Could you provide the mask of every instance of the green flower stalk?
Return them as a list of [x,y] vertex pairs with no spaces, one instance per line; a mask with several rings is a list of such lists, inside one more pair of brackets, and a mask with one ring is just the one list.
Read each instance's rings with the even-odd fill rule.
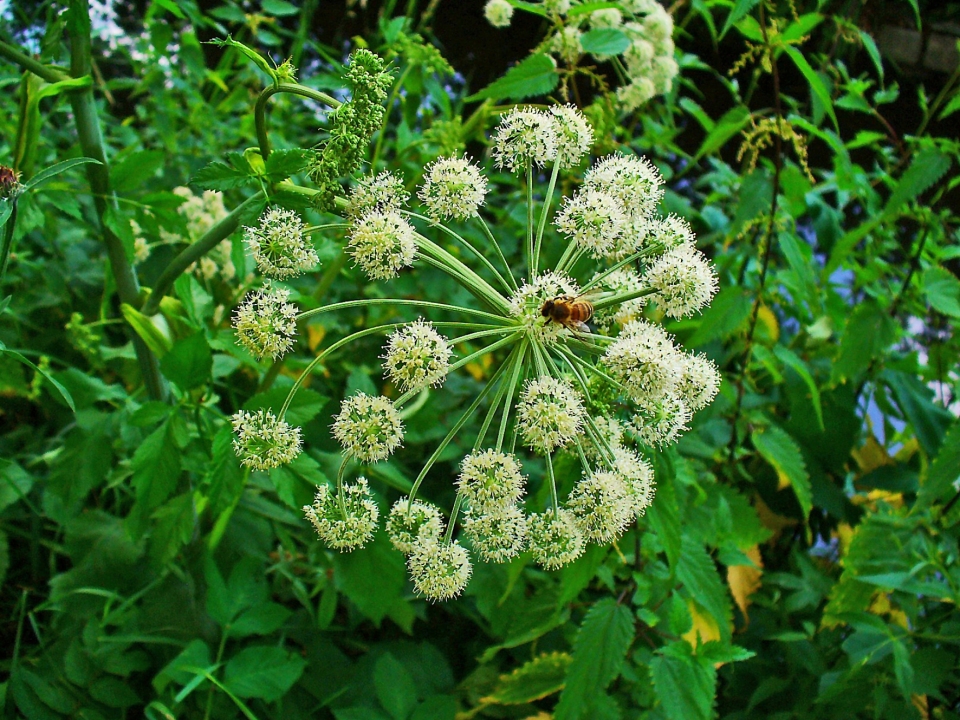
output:
[[[346,468],[385,461],[403,445],[405,408],[427,388],[441,386],[448,375],[488,355],[493,361],[490,376],[425,462],[409,494],[394,505],[385,523],[392,544],[406,554],[415,591],[434,601],[459,595],[472,575],[471,553],[484,562],[506,562],[526,550],[547,570],[559,568],[581,556],[586,543],[608,544],[620,537],[654,500],[654,471],[642,454],[677,440],[695,412],[711,402],[719,387],[719,371],[706,357],[685,352],[658,321],[698,313],[717,292],[717,280],[711,264],[695,246],[693,232],[680,218],[656,216],[664,182],[652,163],[628,154],[602,157],[588,171],[574,197],[553,203],[560,173],[577,167],[593,141],[591,129],[579,111],[566,107],[545,111],[521,107],[506,114],[493,136],[494,162],[526,178],[527,222],[521,258],[507,259],[482,213],[489,189],[480,167],[463,157],[441,158],[426,168],[413,210],[400,178],[388,172],[360,181],[347,202],[347,251],[358,269],[389,292],[391,278],[427,266],[440,270],[472,293],[482,307],[456,306],[425,298],[375,298],[347,301],[297,314],[281,288],[273,286],[254,292],[235,314],[239,340],[258,357],[279,357],[291,347],[296,321],[342,309],[381,305],[451,318],[385,324],[360,330],[325,348],[298,379],[276,419],[280,423],[295,392],[322,359],[364,337],[384,335],[383,376],[399,391],[396,399],[359,393],[345,399],[331,429],[344,454],[336,486],[324,486],[306,514],[328,546],[341,550],[359,548],[371,537],[376,519],[365,482],[345,483]],[[480,427],[455,479],[456,499],[445,524],[437,508],[417,496],[433,465],[475,417]],[[528,498],[524,465],[530,457],[542,458],[550,501],[537,508]],[[553,469],[558,454],[570,454],[581,467],[582,479],[563,497]],[[268,467],[295,449],[289,440],[277,450],[247,442],[237,447],[248,454],[260,449]],[[486,241],[480,248],[445,223],[448,218],[476,224]],[[536,201],[533,169],[542,167],[551,174],[543,201]],[[272,255],[270,267],[287,267],[287,259]],[[294,265],[300,245],[289,243]],[[287,244],[274,242],[278,254]]]

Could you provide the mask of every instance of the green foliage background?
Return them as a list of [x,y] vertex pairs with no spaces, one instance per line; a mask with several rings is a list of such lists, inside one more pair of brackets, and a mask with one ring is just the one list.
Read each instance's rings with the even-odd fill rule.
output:
[[[672,92],[623,117],[605,94],[617,77],[600,69],[557,68],[534,49],[547,21],[534,13],[510,30],[476,32],[521,43],[514,68],[448,63],[461,52],[448,39],[458,11],[482,22],[480,6],[449,10],[456,3],[349,5],[338,26],[318,2],[204,3],[157,0],[126,5],[132,46],[90,38],[85,2],[56,3],[16,4],[0,30],[0,163],[20,170],[27,192],[0,205],[11,260],[3,281],[0,343],[0,707],[8,718],[448,718],[959,718],[960,426],[956,417],[959,303],[958,73],[919,78],[882,60],[873,36],[884,17],[915,24],[937,4],[694,0],[673,6],[681,74]],[[703,316],[670,325],[686,346],[704,351],[724,369],[722,393],[678,446],[656,456],[658,494],[646,517],[613,548],[593,548],[562,572],[544,573],[522,558],[506,566],[477,565],[465,598],[435,606],[413,597],[401,557],[382,536],[364,550],[342,555],[322,548],[298,509],[337,468],[328,423],[341,397],[353,390],[380,391],[377,341],[327,362],[291,409],[291,421],[304,425],[308,449],[293,465],[265,474],[240,469],[225,418],[238,409],[278,405],[316,346],[401,311],[340,314],[302,328],[300,351],[280,365],[261,365],[235,345],[228,314],[254,280],[238,232],[227,233],[236,277],[178,274],[165,300],[155,292],[192,239],[173,187],[222,190],[235,227],[258,217],[264,190],[318,222],[336,222],[277,181],[305,181],[307,149],[327,146],[330,117],[317,102],[280,94],[268,106],[272,165],[258,164],[253,107],[277,65],[236,45],[203,44],[230,36],[280,62],[290,56],[306,86],[347,100],[343,48],[370,47],[392,64],[385,124],[371,140],[364,170],[392,168],[414,186],[427,163],[442,153],[484,154],[486,131],[512,102],[560,100],[575,84],[598,134],[597,153],[623,148],[653,158],[669,182],[663,209],[689,219],[720,274],[721,292]],[[382,508],[403,491],[487,371],[480,365],[431,397],[407,422],[406,448],[370,474]],[[292,284],[303,309],[382,291],[348,266],[336,232],[315,235],[322,270]],[[495,173],[500,205],[489,207],[508,254],[525,221],[514,178]],[[466,431],[427,479],[427,495],[448,506],[456,463],[474,435]],[[416,297],[423,282],[468,305],[465,291],[426,268],[395,281],[391,292]],[[162,232],[179,236],[133,267],[135,234],[157,238]],[[318,17],[338,31],[315,34]],[[557,470],[569,484],[573,466]]]

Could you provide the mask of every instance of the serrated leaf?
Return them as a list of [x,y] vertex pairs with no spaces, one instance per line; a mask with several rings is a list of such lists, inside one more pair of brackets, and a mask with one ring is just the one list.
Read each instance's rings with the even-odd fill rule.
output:
[[859,36],[863,45],[877,70],[880,80],[881,87],[884,82],[884,70],[881,55],[878,47],[872,35],[861,29],[858,29]]
[[160,367],[164,376],[176,384],[183,390],[190,390],[204,384],[209,380],[212,368],[212,354],[209,345],[203,332],[198,332],[185,338],[177,340],[163,357],[160,362]]
[[494,691],[483,702],[502,704],[524,704],[541,699],[561,690],[564,686],[565,680],[572,658],[568,653],[554,652],[547,654],[543,654],[527,662],[508,675],[501,675]]
[[896,324],[886,311],[873,301],[868,301],[860,304],[854,309],[848,321],[840,345],[840,350],[831,372],[831,383],[836,384],[843,381],[855,379],[868,367],[873,359],[878,357],[896,338],[897,328]]
[[774,354],[783,364],[792,369],[800,376],[810,392],[811,400],[816,414],[819,430],[824,430],[824,424],[820,389],[803,360],[787,347],[777,344],[774,348]]
[[117,207],[109,206],[105,211],[102,217],[104,225],[117,237],[121,240],[125,255],[128,262],[133,263],[135,252],[135,238],[129,218],[124,215]]
[[[300,388],[288,407],[285,419],[291,424],[301,426],[313,419],[330,399],[309,388]],[[254,411],[260,409],[272,409],[277,412],[287,397],[289,387],[276,387],[267,392],[255,395],[242,405],[245,411]]]
[[941,121],[960,110],[960,93],[957,93],[945,107],[941,112],[938,118]]
[[756,427],[751,436],[754,446],[759,454],[775,469],[782,484],[788,484],[792,487],[806,519],[809,515],[812,505],[812,494],[809,475],[800,448],[790,435],[777,426],[771,425],[764,428]]
[[929,469],[926,480],[921,486],[918,496],[918,503],[924,507],[939,499],[944,498],[948,492],[954,491],[954,485],[960,478],[960,420],[956,420],[944,437],[939,450]]
[[820,101],[833,123],[834,129],[839,130],[838,121],[835,113],[831,96],[819,75],[814,70],[800,51],[791,45],[783,45],[784,49],[808,83],[814,96]]
[[705,311],[701,317],[699,326],[687,342],[687,346],[693,348],[704,345],[716,339],[725,339],[733,334],[746,323],[752,310],[753,300],[750,295],[740,288],[734,287],[727,287],[720,291],[711,304]]
[[682,550],[676,571],[677,580],[682,583],[688,595],[715,618],[721,639],[729,640],[732,611],[727,593],[713,560],[699,541],[685,535],[683,539]]
[[6,355],[31,368],[40,375],[52,385],[70,409],[75,413],[76,409],[71,393],[57,380],[46,370],[38,366],[18,352],[6,349],[0,350],[0,356]]
[[608,56],[619,55],[630,47],[630,38],[621,30],[614,28],[602,28],[591,30],[582,34],[580,40],[584,52],[602,56]]
[[101,164],[100,161],[87,157],[82,157],[63,161],[55,164],[39,172],[23,184],[24,191],[30,190],[39,186],[48,180],[76,166],[88,164]]
[[737,1],[727,18],[719,36],[721,40],[729,29],[735,25],[738,21],[749,13],[751,9],[757,5],[760,0],[737,0]]
[[273,646],[246,647],[228,661],[224,671],[224,686],[238,697],[247,698],[259,698],[269,702],[277,701],[286,693],[301,676],[306,665],[306,660],[299,656],[290,654],[281,648]]
[[930,458],[936,456],[947,429],[953,418],[949,411],[933,402],[931,398],[933,392],[917,377],[900,371],[886,370],[881,376],[892,392],[897,404],[910,424],[921,446]]
[[763,565],[758,545],[754,545],[744,551],[745,555],[752,561],[754,565],[732,565],[727,568],[727,582],[731,593],[745,620],[749,622],[748,608],[752,601],[751,597],[761,586],[762,567]]
[[391,653],[386,652],[377,659],[373,674],[375,692],[380,704],[390,715],[395,720],[406,720],[417,705],[417,689],[412,677],[403,664],[396,659]]
[[924,272],[922,277],[923,291],[931,307],[942,313],[953,317],[960,318],[960,280],[947,269],[940,267],[930,267]]
[[144,512],[148,513],[162,503],[174,492],[181,471],[180,452],[173,440],[169,420],[144,439],[136,451],[132,460],[133,475],[132,483]]
[[407,579],[403,556],[391,546],[384,533],[377,533],[372,542],[365,546],[362,552],[339,553],[334,556],[334,574],[338,588],[356,605],[358,610],[378,626],[395,604],[402,601],[404,586]]
[[268,178],[275,183],[286,179],[293,175],[306,169],[310,164],[315,156],[314,151],[301,149],[284,149],[271,152],[265,163],[265,171]]
[[673,482],[659,482],[657,490],[657,495],[653,502],[647,510],[647,517],[665,552],[670,568],[674,568],[679,560],[682,544],[681,521],[676,496],[676,491]]
[[884,207],[882,213],[886,217],[897,211],[901,205],[914,199],[931,187],[943,177],[950,168],[952,163],[951,158],[935,148],[926,148],[916,155],[908,168],[901,177],[896,187]]
[[664,713],[669,720],[709,720],[712,716],[713,699],[716,688],[716,672],[711,664],[692,656],[688,644],[683,640],[665,647],[650,663],[650,670],[656,694],[662,705]]
[[465,99],[468,103],[484,99],[498,100],[503,99],[522,100],[531,97],[547,94],[555,88],[559,81],[556,65],[549,55],[538,53],[530,56],[512,68],[501,78],[495,81],[479,92]]
[[583,716],[593,698],[600,694],[618,675],[634,636],[634,622],[632,614],[628,608],[620,605],[612,598],[605,598],[596,603],[586,615],[574,642],[572,659],[567,675],[566,683],[553,717],[557,720],[574,720]]
[[201,190],[227,190],[237,188],[256,183],[256,178],[252,175],[220,161],[213,161],[196,173],[188,183]]

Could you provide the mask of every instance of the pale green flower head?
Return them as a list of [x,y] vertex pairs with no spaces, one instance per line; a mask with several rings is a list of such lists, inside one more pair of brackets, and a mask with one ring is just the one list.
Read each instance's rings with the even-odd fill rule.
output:
[[579,394],[568,382],[548,376],[543,376],[528,381],[524,389],[517,407],[517,426],[524,443],[537,452],[543,454],[549,453],[560,447],[568,446],[580,431],[586,414]]
[[313,504],[303,507],[304,515],[314,526],[318,534],[325,544],[335,549],[348,552],[365,545],[372,539],[377,527],[379,512],[376,502],[372,498],[366,479],[361,476],[355,484],[343,486],[340,493],[329,485],[324,484],[319,486]]
[[671,336],[661,327],[643,320],[637,320],[625,326],[618,339],[608,346],[602,361],[614,378],[622,383],[635,402],[642,403],[654,402],[674,392],[682,373],[682,360]]
[[484,7],[484,14],[487,20],[493,27],[500,28],[509,27],[514,11],[514,7],[506,0],[488,0]]
[[648,160],[630,155],[614,154],[599,160],[586,174],[583,187],[597,189],[615,197],[621,202],[628,215],[637,218],[651,218],[663,195],[663,178],[659,171]]
[[490,449],[479,452],[473,452],[464,458],[457,484],[458,490],[471,503],[471,507],[486,509],[501,508],[516,504],[523,496],[525,483],[519,463],[513,454]]
[[528,547],[536,562],[548,570],[555,570],[574,561],[581,556],[584,550],[584,538],[571,511],[561,508],[555,511],[551,510],[529,516],[528,531]]
[[687,408],[692,412],[696,412],[704,408],[711,403],[718,393],[721,382],[721,377],[716,364],[703,354],[683,353],[683,369],[677,388],[677,392]]
[[412,265],[417,249],[414,229],[396,210],[388,209],[384,211],[375,210],[364,215],[352,226],[347,247],[355,262],[372,280],[383,280],[395,277],[402,268]]
[[252,253],[259,270],[265,275],[279,279],[291,278],[311,269],[318,263],[318,257],[313,247],[309,245],[304,235],[304,225],[302,219],[294,211],[276,208],[271,208],[261,215],[258,227],[245,227],[245,240]]
[[511,560],[524,550],[527,533],[527,519],[523,511],[514,505],[487,509],[472,508],[466,513],[463,523],[463,532],[468,537],[475,552],[486,562],[501,563]]
[[288,302],[289,293],[286,289],[273,287],[268,284],[249,293],[243,302],[236,308],[233,318],[233,325],[237,333],[238,341],[258,359],[269,357],[275,360],[283,355],[292,347],[296,333],[296,320],[298,312],[296,306]]
[[575,168],[589,152],[593,141],[594,133],[586,117],[575,107],[571,105],[552,106],[549,111],[553,118],[557,139],[557,149],[556,162],[562,168]]
[[682,245],[663,254],[644,274],[644,281],[658,291],[655,297],[657,304],[670,317],[679,319],[695,314],[708,305],[718,290],[718,278],[710,262],[703,253],[689,245]]
[[567,500],[567,506],[573,513],[577,523],[586,540],[599,544],[607,544],[621,536],[635,515],[632,505],[629,501],[627,488],[621,476],[615,472],[605,471],[591,474],[579,480]]
[[627,217],[622,203],[616,198],[598,189],[589,188],[565,200],[555,219],[556,228],[564,235],[575,242],[592,257],[596,258],[612,256],[616,250],[620,239],[627,226]]
[[402,444],[403,432],[403,425],[399,414],[393,403],[383,396],[370,396],[361,392],[344,400],[339,413],[332,427],[334,435],[346,453],[365,463],[373,463],[386,459]]
[[466,586],[472,573],[472,566],[467,551],[456,541],[450,542],[420,537],[407,558],[407,566],[413,581],[415,592],[432,601],[447,600],[459,595]]
[[419,500],[411,501],[407,496],[395,502],[391,509],[386,522],[386,531],[391,542],[396,549],[406,554],[412,553],[421,536],[428,541],[438,541],[443,530],[443,522],[438,507]]
[[442,385],[449,368],[452,351],[447,340],[434,329],[430,323],[419,320],[395,331],[390,335],[383,355],[385,375],[403,392],[416,391],[432,385],[437,386]]
[[233,441],[234,449],[242,464],[255,470],[269,470],[286,464],[298,456],[301,450],[301,432],[299,428],[291,426],[268,410],[262,409],[253,412],[240,411],[231,418],[235,436]]
[[512,171],[523,170],[530,166],[542,166],[556,158],[558,142],[556,127],[550,114],[539,110],[515,108],[502,117],[497,129],[494,139],[493,155],[498,167],[505,167]]
[[467,159],[468,158],[440,158],[427,166],[418,196],[426,207],[430,217],[437,219],[453,218],[462,220],[476,215],[479,208],[483,203],[487,190],[487,183],[479,168]]
[[402,179],[388,171],[384,171],[375,176],[362,178],[352,190],[349,197],[346,212],[347,216],[355,220],[359,219],[372,212],[385,212],[399,210],[405,205],[409,197],[404,187]]
[[633,415],[629,427],[640,442],[652,447],[663,447],[675,443],[685,431],[689,429],[688,424],[691,419],[691,413],[681,398],[673,394],[668,394],[656,399],[650,399],[640,404],[640,410]]

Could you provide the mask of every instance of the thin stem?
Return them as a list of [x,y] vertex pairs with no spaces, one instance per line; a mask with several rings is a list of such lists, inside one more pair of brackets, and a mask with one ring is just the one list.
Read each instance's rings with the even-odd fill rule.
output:
[[266,104],[270,97],[279,93],[289,93],[321,102],[333,108],[341,106],[341,102],[328,95],[297,83],[281,83],[266,88],[261,92],[255,106],[255,120],[256,132],[262,158],[266,160],[271,152],[269,142],[266,125]]
[[462,244],[482,262],[494,275],[508,293],[512,293],[512,288],[486,256],[478,250],[468,241],[459,234],[450,228],[425,216],[409,211],[401,210],[401,213],[424,221],[446,233],[457,240]]
[[450,516],[444,537],[444,542],[448,544],[451,542],[456,520],[463,502],[463,496],[459,491],[456,496],[454,504],[451,510]]
[[545,455],[547,473],[550,485],[551,501],[552,508],[555,515],[558,513],[559,507],[559,502],[555,475],[552,460],[552,454],[548,452]]
[[[508,381],[498,383],[497,391],[492,401],[476,439],[474,445],[474,452],[478,449],[483,442],[502,401],[507,389]],[[517,346],[511,353],[507,360],[508,367],[508,371],[512,371],[513,366],[517,361],[518,354],[521,350],[521,346]]]
[[615,294],[601,298],[593,302],[594,309],[599,310],[611,305],[616,305],[624,303],[634,299],[651,295],[659,292],[654,288],[645,288],[638,290],[633,290]]
[[368,298],[359,300],[345,301],[306,311],[299,314],[296,319],[301,320],[335,310],[366,306],[386,305],[393,306],[413,306],[451,311],[485,318],[496,322],[502,325],[508,325],[507,319],[502,316],[475,309],[435,302],[406,299],[380,298]]
[[507,278],[513,291],[517,291],[518,287],[510,266],[504,255],[499,243],[494,236],[487,223],[481,216],[477,215],[477,218],[480,222],[481,226],[503,265],[507,272]]
[[559,161],[555,161],[546,195],[544,199],[536,235],[536,243],[534,251],[534,274],[538,265],[545,226],[555,189],[560,167]]
[[582,293],[586,292],[595,285],[601,282],[610,275],[623,267],[636,261],[647,255],[660,252],[664,247],[662,243],[657,243],[645,249],[635,253],[625,258],[601,273],[597,275],[581,288]]
[[579,247],[575,240],[571,240],[568,244],[556,267],[556,272],[564,272],[568,266],[571,267],[575,265],[580,256],[581,252]]
[[476,289],[483,294],[491,305],[505,313],[509,313],[509,305],[506,299],[493,287],[456,257],[429,239],[417,232],[418,243],[422,251],[426,250],[435,258],[449,264],[451,268],[456,270],[477,285]]
[[238,206],[226,216],[212,227],[194,243],[179,253],[167,266],[157,280],[149,298],[143,307],[142,313],[149,316],[155,314],[159,309],[161,301],[177,279],[185,272],[187,268],[208,253],[237,229],[241,219],[254,208],[262,205],[264,201],[263,192],[257,192]]
[[0,56],[20,66],[25,70],[31,72],[51,84],[61,81],[71,79],[70,75],[62,69],[56,67],[45,65],[26,54],[14,46],[0,40]]
[[498,380],[507,364],[503,363],[479,393],[474,401],[461,416],[453,426],[427,461],[415,481],[408,495],[410,503],[414,500],[417,492],[426,475],[435,463],[446,447],[459,432],[476,410]]
[[0,245],[0,288],[2,286],[10,255],[12,251],[14,232],[17,216],[17,198],[14,197],[11,201],[11,212],[4,227],[3,232],[2,245]]
[[507,387],[503,413],[499,429],[496,448],[498,452],[501,451],[509,419],[513,396],[519,383],[523,368],[523,362],[526,356],[529,343],[525,341],[521,343],[518,358],[513,368]]
[[526,171],[527,224],[527,238],[525,247],[527,258],[527,263],[531,279],[536,276],[536,259],[534,256],[534,220],[533,197],[533,168],[532,163],[528,163]]

